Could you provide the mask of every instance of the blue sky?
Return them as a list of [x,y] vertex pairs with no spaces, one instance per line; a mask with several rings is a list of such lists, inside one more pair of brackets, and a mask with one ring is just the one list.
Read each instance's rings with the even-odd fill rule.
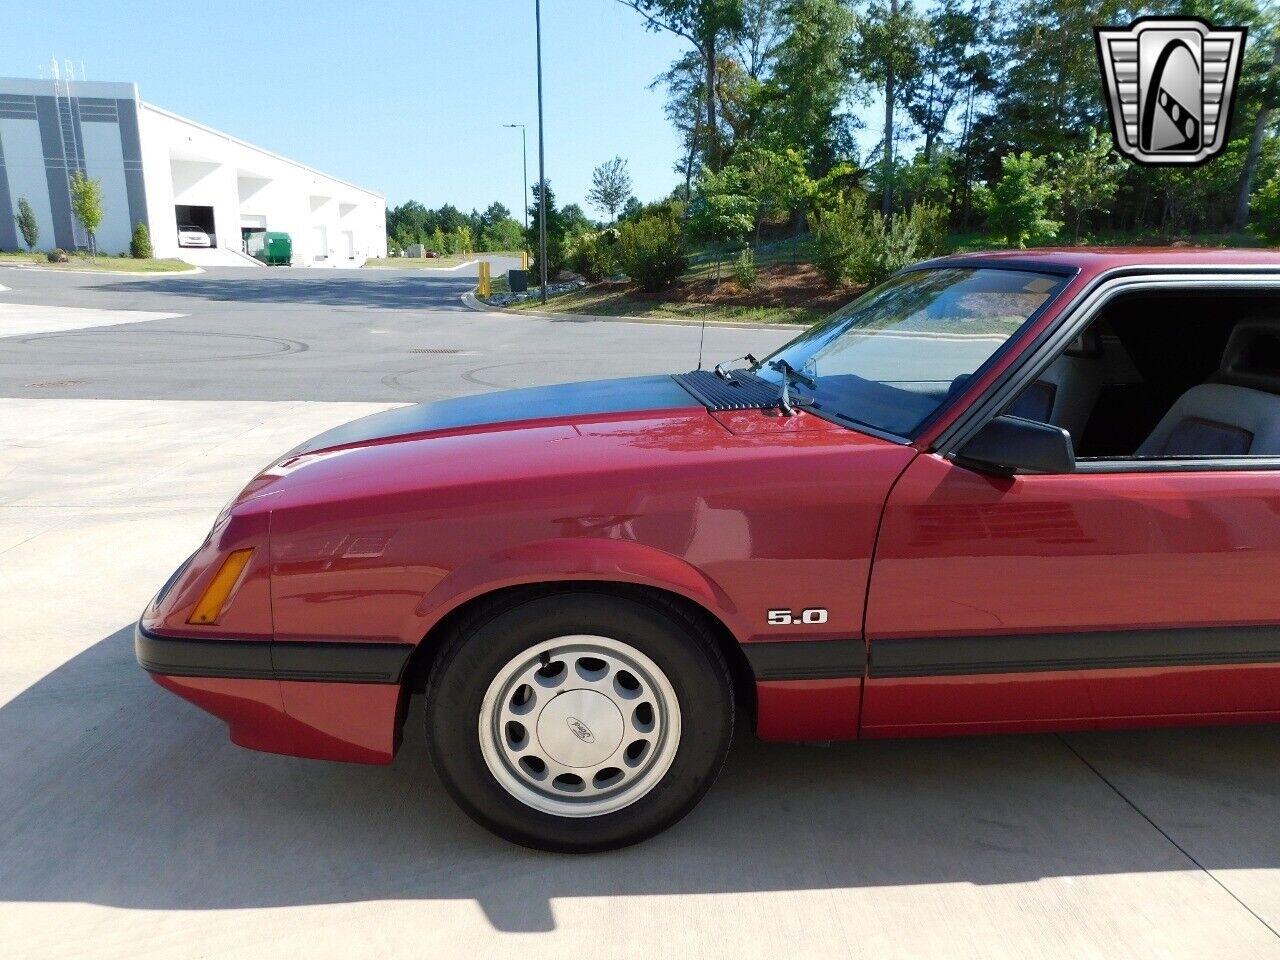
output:
[[[143,99],[384,194],[391,205],[413,197],[432,207],[449,201],[465,209],[482,208],[495,198],[517,211],[521,179],[519,131],[502,129],[504,121],[529,124],[530,181],[536,180],[536,100],[532,0],[355,4],[348,2],[164,3],[132,0],[124,4],[7,3],[0,55],[0,76],[48,77],[51,56],[83,63],[89,80],[136,80]],[[628,159],[637,194],[647,200],[667,193],[675,183],[676,139],[662,112],[664,94],[646,87],[683,49],[680,39],[645,31],[638,16],[613,0],[542,0],[547,174],[559,200],[582,202],[594,166],[616,154]]]

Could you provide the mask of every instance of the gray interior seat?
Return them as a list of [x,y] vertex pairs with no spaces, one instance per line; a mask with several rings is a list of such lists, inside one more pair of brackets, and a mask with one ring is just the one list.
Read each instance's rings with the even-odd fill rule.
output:
[[1067,431],[1078,446],[1102,387],[1104,368],[1101,339],[1096,330],[1086,330],[1037,380],[1026,388],[1008,409],[1008,414],[1060,426]]
[[1139,457],[1280,455],[1280,319],[1243,319],[1231,332],[1219,370],[1207,383],[1195,386],[1180,397],[1134,454]]

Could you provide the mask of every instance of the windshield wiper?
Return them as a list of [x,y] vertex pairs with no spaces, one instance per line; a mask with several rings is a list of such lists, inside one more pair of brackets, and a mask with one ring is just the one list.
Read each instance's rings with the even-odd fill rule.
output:
[[[770,368],[782,374],[782,391],[779,403],[779,410],[786,416],[793,416],[796,412],[792,403],[790,393],[790,386],[793,381],[812,390],[816,390],[816,381],[792,367],[785,359],[779,359],[769,363]],[[796,402],[802,404],[808,404],[812,402],[809,398],[797,398]]]
[[734,370],[725,370],[725,363],[734,363],[740,360],[747,360],[752,365],[747,369],[752,370],[759,367],[760,363],[751,353],[749,353],[735,359],[715,364],[714,369],[715,374],[722,379],[729,381],[733,380]]

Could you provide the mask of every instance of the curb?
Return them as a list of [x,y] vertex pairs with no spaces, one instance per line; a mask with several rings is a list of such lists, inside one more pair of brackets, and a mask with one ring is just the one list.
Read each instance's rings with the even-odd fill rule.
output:
[[179,276],[186,276],[205,273],[204,269],[198,266],[192,265],[191,269],[180,271],[122,271],[99,269],[82,270],[40,266],[35,264],[0,263],[0,269],[28,270],[58,274],[91,275],[122,276],[140,278]]
[[449,267],[429,267],[425,266],[413,267],[406,267],[379,265],[375,266],[362,265],[359,269],[380,270],[419,271],[440,273],[458,271],[479,263],[479,259],[474,259]]
[[805,330],[809,327],[803,324],[781,323],[771,324],[709,319],[705,321],[694,319],[633,316],[608,316],[560,313],[550,311],[540,312],[512,310],[487,304],[479,300],[472,292],[462,294],[461,299],[464,305],[477,312],[494,313],[559,322],[581,322],[626,323],[685,326],[698,326],[718,327],[730,329],[783,330]]

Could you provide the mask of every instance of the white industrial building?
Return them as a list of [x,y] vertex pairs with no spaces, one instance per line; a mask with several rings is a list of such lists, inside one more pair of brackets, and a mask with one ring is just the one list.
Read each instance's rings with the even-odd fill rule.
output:
[[[156,257],[178,257],[198,264],[260,265],[246,253],[255,250],[255,236],[265,231],[290,235],[293,267],[349,267],[386,254],[384,196],[328,175],[142,101],[135,84],[0,78],[0,213],[0,250],[23,249],[15,221],[19,197],[28,200],[39,223],[41,249],[80,249],[88,239],[71,213],[69,182],[75,169],[102,182],[104,217],[95,237],[100,253],[126,253],[135,224],[147,223]],[[179,245],[179,226],[195,226],[209,238],[209,248]]]

